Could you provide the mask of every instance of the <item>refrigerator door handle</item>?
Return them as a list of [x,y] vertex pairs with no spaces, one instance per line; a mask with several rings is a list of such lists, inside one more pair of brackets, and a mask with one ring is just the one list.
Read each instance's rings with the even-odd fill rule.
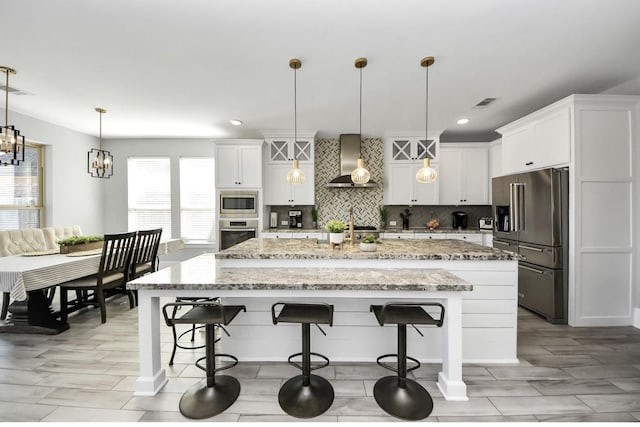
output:
[[518,267],[526,270],[534,272],[539,274],[543,274],[546,273],[542,270],[537,269],[529,267],[523,265],[519,265]]
[[530,250],[538,252],[543,252],[543,249],[529,246],[525,245],[518,245],[519,248]]
[[516,221],[517,211],[516,201],[515,190],[515,183],[509,183],[509,214],[510,218],[509,225],[509,232],[517,231],[516,228],[517,219]]

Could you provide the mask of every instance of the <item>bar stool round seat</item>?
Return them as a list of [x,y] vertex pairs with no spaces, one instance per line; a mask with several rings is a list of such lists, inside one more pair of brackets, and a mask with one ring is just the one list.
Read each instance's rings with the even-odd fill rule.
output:
[[[320,376],[311,374],[312,371],[329,365],[329,360],[326,356],[310,351],[310,324],[314,323],[325,336],[327,334],[317,325],[326,324],[332,327],[333,311],[333,306],[321,303],[288,303],[278,302],[272,306],[272,316],[273,324],[284,323],[300,323],[302,327],[302,352],[292,354],[288,359],[288,363],[302,370],[302,374],[291,378],[284,383],[280,389],[278,399],[281,408],[288,414],[297,418],[312,418],[322,414],[332,405],[334,398],[334,390],[329,381]],[[315,366],[311,365],[311,355],[324,359],[322,363]],[[297,356],[302,356],[302,364],[298,363],[292,360]],[[276,315],[276,307],[282,305],[280,313]]]
[[[396,302],[383,305],[371,305],[370,310],[374,314],[380,326],[387,324],[396,324],[398,329],[397,343],[398,353],[381,355],[377,359],[377,363],[384,368],[394,371],[397,375],[380,378],[374,386],[374,397],[379,406],[387,413],[401,419],[414,421],[423,419],[429,416],[433,409],[433,401],[427,390],[415,381],[407,377],[407,373],[420,367],[420,361],[406,355],[406,324],[417,325],[430,325],[441,327],[444,319],[444,307],[438,303],[408,303]],[[440,308],[440,314],[438,318],[433,317],[421,306],[431,306]],[[387,358],[397,358],[397,367],[387,364],[383,360]],[[407,368],[407,360],[413,362],[413,367]],[[416,327],[416,331],[422,336],[420,332]]]
[[[235,402],[240,392],[240,384],[236,378],[228,375],[216,375],[217,372],[237,366],[238,360],[235,356],[223,353],[215,354],[215,327],[228,325],[241,311],[247,311],[245,306],[222,305],[215,301],[202,301],[198,302],[178,302],[167,304],[163,307],[163,314],[168,327],[177,324],[203,324],[205,328],[205,341],[206,355],[195,362],[196,366],[206,372],[206,378],[193,385],[182,395],[179,405],[180,412],[186,417],[194,419],[204,419],[220,414]],[[191,308],[178,318],[168,316],[167,310],[171,308],[173,316],[181,307]],[[216,368],[216,358],[224,358],[231,359],[232,363]],[[200,363],[205,361],[205,367]]]

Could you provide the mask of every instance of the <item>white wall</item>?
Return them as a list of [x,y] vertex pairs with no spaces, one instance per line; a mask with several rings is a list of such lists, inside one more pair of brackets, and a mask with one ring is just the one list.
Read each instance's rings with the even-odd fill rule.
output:
[[621,84],[617,85],[602,92],[604,94],[632,95],[640,95],[640,74],[638,76]]
[[127,231],[128,220],[127,215],[127,158],[132,157],[170,157],[171,161],[172,191],[172,224],[173,238],[178,238],[180,208],[179,203],[179,183],[177,178],[179,173],[179,157],[214,157],[214,143],[208,139],[125,139],[119,140],[111,139],[103,142],[103,147],[111,152],[114,157],[114,176],[105,184],[105,206],[110,207],[104,221],[105,233]]
[[[45,145],[45,226],[80,225],[84,234],[102,234],[104,217],[103,200],[104,180],[93,178],[87,173],[87,154],[91,147],[97,147],[97,138],[24,115],[10,111],[10,122],[18,128],[28,141]],[[0,116],[4,116],[4,110],[0,109]]]

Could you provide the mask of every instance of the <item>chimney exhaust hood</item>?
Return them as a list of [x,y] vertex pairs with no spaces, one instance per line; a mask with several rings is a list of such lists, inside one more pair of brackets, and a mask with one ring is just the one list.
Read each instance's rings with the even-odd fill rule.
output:
[[327,185],[327,187],[334,188],[374,188],[379,185],[371,180],[365,184],[357,184],[352,181],[351,174],[357,167],[357,161],[360,155],[361,134],[340,134],[340,175],[332,180]]

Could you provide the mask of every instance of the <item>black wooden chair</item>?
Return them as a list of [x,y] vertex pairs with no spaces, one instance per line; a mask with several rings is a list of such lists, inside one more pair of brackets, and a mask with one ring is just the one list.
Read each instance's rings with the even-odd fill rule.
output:
[[[104,236],[104,242],[99,267],[97,274],[77,279],[60,284],[60,299],[61,321],[66,322],[69,314],[88,305],[101,307],[101,323],[106,323],[106,298],[115,294],[128,294],[130,308],[134,308],[135,304],[133,292],[126,290],[126,284],[129,279],[130,267],[136,236],[135,232],[116,234],[108,234]],[[71,290],[79,296],[74,300],[69,301],[67,293]],[[91,296],[88,291],[94,291]],[[80,295],[87,296],[79,299]]]
[[[413,325],[431,325],[439,327],[443,326],[445,309],[443,305],[438,303],[414,303],[394,302],[383,305],[371,305],[370,310],[374,314],[380,326],[387,324],[397,324],[397,354],[385,354],[377,358],[377,364],[398,374],[381,378],[374,384],[374,397],[379,406],[389,414],[404,420],[420,420],[429,416],[433,408],[433,401],[429,393],[417,382],[407,377],[407,373],[420,367],[420,362],[414,358],[407,356],[406,328],[408,324]],[[422,306],[438,307],[440,311],[438,318],[433,318]],[[397,365],[393,366],[383,362],[383,358],[397,358]],[[410,368],[406,367],[408,360],[415,364]],[[423,334],[416,328],[417,333]]]
[[131,263],[131,270],[129,280],[133,280],[147,274],[157,271],[158,267],[158,250],[162,233],[162,229],[143,230],[137,231],[137,236]]

